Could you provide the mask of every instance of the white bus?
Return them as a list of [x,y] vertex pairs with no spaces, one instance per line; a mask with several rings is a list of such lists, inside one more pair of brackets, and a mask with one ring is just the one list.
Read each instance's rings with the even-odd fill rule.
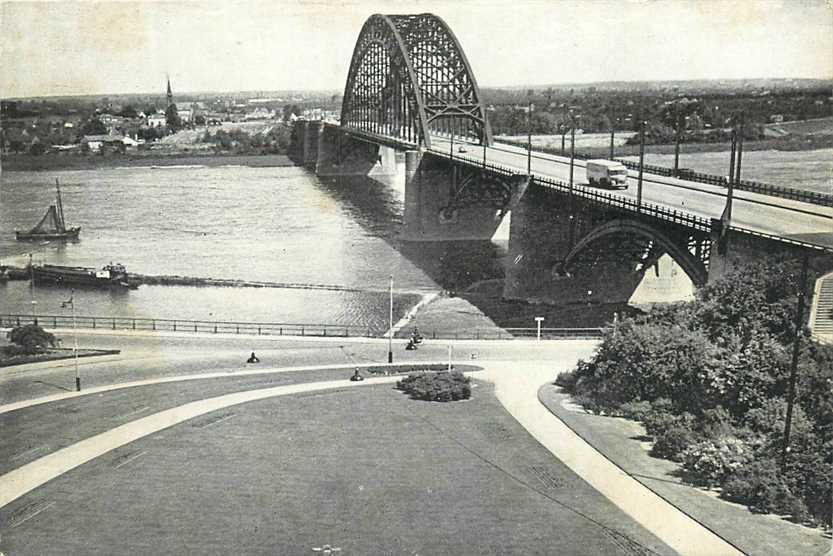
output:
[[628,175],[627,168],[619,162],[600,159],[595,159],[586,161],[586,169],[587,179],[590,185],[594,186],[598,185],[612,188],[627,189],[628,185],[627,179]]

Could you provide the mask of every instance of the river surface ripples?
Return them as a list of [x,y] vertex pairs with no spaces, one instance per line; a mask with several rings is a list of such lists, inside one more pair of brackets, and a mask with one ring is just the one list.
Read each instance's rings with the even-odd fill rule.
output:
[[[299,167],[252,168],[243,166],[197,167],[145,167],[47,172],[3,172],[0,190],[0,258],[4,264],[26,264],[30,252],[35,262],[98,268],[111,261],[122,262],[130,272],[153,275],[177,275],[347,287],[361,291],[170,286],[142,286],[134,291],[77,290],[76,305],[79,314],[191,319],[348,324],[378,327],[387,322],[389,276],[393,274],[396,293],[399,303],[410,303],[420,295],[440,288],[413,262],[398,252],[394,241],[402,215],[403,179],[382,183],[367,179],[326,182]],[[64,244],[60,242],[23,243],[14,241],[14,229],[25,230],[36,224],[55,197],[54,178],[60,179],[67,224],[83,226],[79,242]],[[30,313],[32,296],[27,282],[12,282],[0,287],[0,313]],[[61,314],[60,301],[69,297],[66,288],[36,287],[35,294],[38,314]]]

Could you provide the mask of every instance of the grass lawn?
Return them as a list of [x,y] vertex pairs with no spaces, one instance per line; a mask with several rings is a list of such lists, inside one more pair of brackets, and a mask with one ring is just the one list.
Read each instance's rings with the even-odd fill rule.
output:
[[99,458],[48,483],[0,511],[1,550],[9,554],[313,554],[312,548],[328,544],[341,547],[344,555],[433,554],[672,554],[669,549],[603,498],[540,446],[498,403],[487,384],[477,383],[471,401],[443,404],[415,401],[386,385],[282,397],[233,407],[172,427]]
[[608,458],[649,488],[748,554],[772,556],[799,555],[808,556],[825,554],[830,547],[830,539],[819,530],[800,526],[770,515],[754,515],[744,506],[720,500],[716,494],[686,484],[679,478],[681,466],[671,461],[652,457],[649,453],[650,445],[644,438],[645,431],[641,424],[626,419],[589,414],[569,404],[570,397],[558,387],[549,385],[541,389],[540,395],[546,406],[577,433]]
[[[47,361],[66,359],[70,359],[74,357],[74,351],[68,348],[54,349],[50,349],[43,353],[28,355],[8,355],[3,352],[0,345],[0,367],[2,367]],[[102,355],[112,355],[120,353],[120,350],[110,350],[78,349],[78,358]]]

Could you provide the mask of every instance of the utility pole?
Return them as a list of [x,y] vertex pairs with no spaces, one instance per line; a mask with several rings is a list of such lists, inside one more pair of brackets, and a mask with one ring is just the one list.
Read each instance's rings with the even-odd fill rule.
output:
[[791,424],[795,397],[795,393],[797,377],[797,370],[800,348],[800,343],[803,326],[804,300],[806,295],[806,286],[808,271],[808,257],[805,253],[802,262],[801,281],[799,285],[798,299],[797,303],[795,324],[795,335],[792,356],[788,391],[787,410],[784,432],[784,443],[781,458],[781,463],[782,469],[786,467],[788,457],[790,450],[790,444]]
[[574,168],[575,146],[575,129],[576,121],[575,116],[571,110],[570,114],[571,128],[571,140],[570,163],[569,182],[570,194],[572,195],[573,190],[574,178]]
[[637,190],[637,212],[641,211],[642,198],[643,176],[644,155],[645,137],[645,129],[647,122],[643,120],[640,124],[640,139],[639,164]]
[[614,160],[614,149],[615,121],[615,116],[614,109],[611,105],[610,117],[609,115],[610,125],[610,160]]
[[744,133],[744,128],[745,124],[744,119],[744,113],[743,110],[740,114],[740,121],[738,135],[736,140],[737,146],[736,156],[737,160],[735,167],[735,175],[734,184],[736,185],[740,183],[741,175],[741,164],[743,147]]
[[678,177],[679,163],[680,139],[681,121],[679,109],[679,103],[675,102],[674,106],[675,116],[675,142],[674,165],[674,177]]

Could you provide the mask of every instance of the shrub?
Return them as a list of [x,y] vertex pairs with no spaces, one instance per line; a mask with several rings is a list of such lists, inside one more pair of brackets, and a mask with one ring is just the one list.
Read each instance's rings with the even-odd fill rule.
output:
[[54,335],[46,331],[37,324],[29,324],[12,328],[7,334],[7,338],[22,349],[24,354],[33,354],[45,351],[49,347],[55,347],[56,339]]
[[803,501],[793,494],[776,463],[772,458],[749,462],[738,468],[728,476],[723,485],[721,496],[729,500],[749,505],[751,511],[758,513],[775,513],[791,515],[795,521],[804,521],[807,517],[807,509]]
[[677,420],[672,423],[660,433],[655,436],[655,441],[652,447],[651,454],[656,457],[665,458],[678,462],[683,462],[683,454],[686,449],[700,441],[701,437],[694,431],[682,424],[681,420]]
[[723,406],[703,411],[701,420],[698,425],[699,432],[706,438],[716,439],[735,435],[735,428],[733,424],[731,414]]
[[633,401],[631,402],[627,402],[620,405],[617,412],[621,416],[633,420],[643,422],[652,409],[652,406],[650,402],[646,401]]
[[439,401],[443,402],[460,400],[469,398],[471,394],[470,379],[458,371],[433,373],[413,374],[397,382],[397,388],[409,394],[412,399],[418,399],[428,401]]
[[714,440],[706,440],[689,447],[682,455],[683,461],[683,467],[691,481],[704,486],[712,487],[721,485],[730,474],[750,461],[752,453],[748,446],[741,440],[733,437]]
[[574,392],[578,377],[576,370],[571,370],[567,371],[563,371],[556,377],[554,384],[561,387],[566,391],[570,393]]

